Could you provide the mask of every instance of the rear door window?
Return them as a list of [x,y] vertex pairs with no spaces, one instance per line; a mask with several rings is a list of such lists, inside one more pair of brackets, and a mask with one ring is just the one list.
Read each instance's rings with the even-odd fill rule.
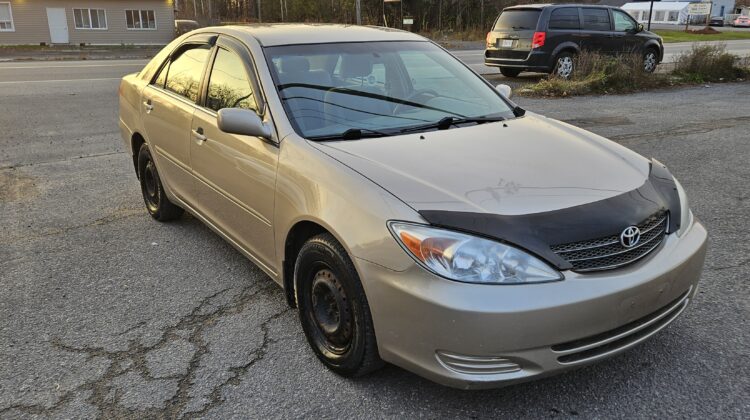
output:
[[494,31],[511,30],[535,30],[538,22],[541,11],[539,10],[525,9],[516,9],[512,10],[507,10],[502,13],[498,19],[494,27]]
[[610,31],[610,23],[609,12],[607,9],[593,8],[582,8],[583,20],[583,30],[602,31]]
[[574,7],[556,8],[551,14],[549,24],[549,29],[562,29],[566,30],[575,29],[580,29],[580,21],[578,8]]
[[[205,44],[192,45],[173,58],[169,65],[164,86],[167,90],[184,97],[193,102],[197,102],[199,94],[200,83],[206,63],[210,55],[211,47]],[[161,77],[161,73],[156,81]]]

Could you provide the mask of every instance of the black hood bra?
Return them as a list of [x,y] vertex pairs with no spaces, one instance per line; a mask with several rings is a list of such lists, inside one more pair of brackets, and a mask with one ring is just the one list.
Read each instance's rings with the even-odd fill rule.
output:
[[561,270],[571,269],[573,265],[551,250],[552,246],[568,243],[596,239],[619,234],[627,227],[640,224],[656,214],[667,211],[668,219],[667,234],[679,230],[680,216],[680,201],[674,178],[666,167],[660,163],[652,160],[649,176],[643,185],[636,189],[604,200],[553,211],[523,215],[502,215],[482,213],[427,210],[419,211],[420,215],[432,225],[479,235],[515,245],[537,255]]

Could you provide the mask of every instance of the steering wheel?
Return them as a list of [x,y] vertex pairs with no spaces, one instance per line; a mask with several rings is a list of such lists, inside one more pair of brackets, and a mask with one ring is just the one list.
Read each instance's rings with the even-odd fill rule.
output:
[[[437,92],[431,89],[420,89],[415,91],[404,101],[418,103],[423,103],[430,100],[440,96]],[[398,103],[394,108],[392,114],[395,115],[399,114],[403,107],[409,107],[410,105],[402,103]],[[421,99],[424,98],[424,100],[420,102],[419,99]]]

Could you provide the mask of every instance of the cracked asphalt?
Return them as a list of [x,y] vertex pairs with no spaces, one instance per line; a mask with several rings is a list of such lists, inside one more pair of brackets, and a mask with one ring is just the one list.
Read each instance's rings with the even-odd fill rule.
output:
[[680,319],[647,342],[622,355],[590,367],[535,382],[489,391],[460,391],[436,385],[393,366],[356,380],[343,379],[324,369],[308,348],[294,310],[287,308],[282,291],[255,266],[197,220],[188,216],[175,223],[159,224],[146,215],[132,166],[120,141],[117,126],[117,77],[134,70],[125,62],[119,67],[13,69],[13,65],[0,64],[0,287],[0,418],[279,418],[463,417],[474,418],[750,418],[749,302],[750,290],[750,84],[727,84],[627,95],[550,100],[515,98],[525,108],[577,124],[667,164],[687,189],[695,214],[706,224],[711,236],[706,266],[697,299]]

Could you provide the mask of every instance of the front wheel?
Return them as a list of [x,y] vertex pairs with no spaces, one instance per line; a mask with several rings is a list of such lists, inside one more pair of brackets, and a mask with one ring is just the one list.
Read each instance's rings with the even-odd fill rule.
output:
[[332,235],[325,233],[316,236],[307,241],[301,249],[295,265],[295,275],[297,299],[300,319],[306,337],[315,354],[329,369],[345,377],[355,377],[369,373],[381,367],[383,363],[378,354],[376,340],[368,303],[357,273],[345,250]]
[[567,52],[561,52],[557,57],[555,61],[555,66],[553,70],[553,74],[563,79],[569,79],[572,75],[574,71],[574,54]]
[[643,58],[643,68],[646,73],[652,73],[655,71],[658,64],[658,57],[656,51],[650,49],[645,52]]

